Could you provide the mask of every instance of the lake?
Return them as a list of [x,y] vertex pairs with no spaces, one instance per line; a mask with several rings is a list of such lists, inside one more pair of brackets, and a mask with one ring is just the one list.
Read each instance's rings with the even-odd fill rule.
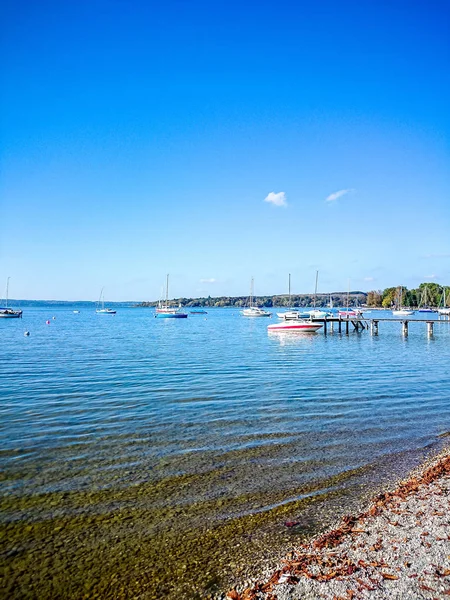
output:
[[[8,598],[85,597],[206,598],[257,572],[266,563],[282,556],[292,545],[353,509],[391,480],[404,475],[428,453],[438,450],[450,428],[450,322],[435,325],[433,338],[426,337],[426,323],[411,323],[407,339],[402,336],[400,323],[380,322],[378,337],[363,333],[268,334],[267,327],[274,319],[246,319],[235,309],[209,309],[206,315],[191,315],[186,319],[155,319],[153,309],[119,308],[116,316],[100,315],[84,307],[75,315],[70,307],[25,307],[23,319],[0,319],[2,358],[0,369],[1,420],[2,519]],[[289,519],[298,525],[286,528]]]

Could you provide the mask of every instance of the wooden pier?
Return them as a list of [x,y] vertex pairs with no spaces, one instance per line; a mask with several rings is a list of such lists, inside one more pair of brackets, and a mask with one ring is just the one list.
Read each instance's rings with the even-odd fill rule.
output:
[[339,335],[345,330],[345,334],[349,336],[350,330],[355,332],[370,331],[371,335],[375,336],[379,334],[379,322],[398,322],[401,326],[402,336],[407,337],[410,323],[426,323],[426,330],[428,338],[434,336],[434,324],[445,324],[450,325],[450,317],[440,317],[436,319],[424,318],[414,318],[374,317],[369,318],[362,316],[357,317],[335,317],[311,318],[312,321],[323,324],[323,332],[326,336],[328,332],[333,333],[336,324]]

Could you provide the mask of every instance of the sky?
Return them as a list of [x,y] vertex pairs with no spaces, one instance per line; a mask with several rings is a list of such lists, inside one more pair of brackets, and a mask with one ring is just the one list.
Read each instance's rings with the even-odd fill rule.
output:
[[450,285],[450,2],[446,0],[308,0],[225,0],[82,0],[75,2],[6,0],[2,5],[1,75],[0,288],[10,275],[10,298],[78,300],[96,300],[103,286],[106,300],[157,300],[169,272],[171,297],[247,295],[254,276],[255,294],[286,294],[290,272],[293,293],[312,293],[319,270],[319,293],[351,289],[369,290],[398,285],[413,287],[426,280]]

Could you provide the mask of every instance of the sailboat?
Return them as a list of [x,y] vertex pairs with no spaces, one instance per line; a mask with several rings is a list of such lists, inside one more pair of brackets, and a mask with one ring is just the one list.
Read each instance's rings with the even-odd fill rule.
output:
[[403,292],[403,288],[404,287],[400,286],[397,290],[396,301],[396,305],[392,311],[392,314],[398,316],[408,316],[414,314],[414,312],[416,311],[405,308],[402,307]]
[[419,303],[418,312],[423,313],[432,313],[436,312],[435,310],[429,307],[428,294],[428,286],[425,285],[422,293],[421,298]]
[[156,309],[155,317],[160,318],[187,318],[187,313],[180,312],[181,306],[177,307],[170,306],[168,298],[169,282],[169,274],[167,274],[166,279],[166,297],[164,303],[160,300]]
[[0,308],[0,318],[22,318],[22,311],[13,309],[8,307],[8,299],[9,283],[10,277],[8,277],[6,283],[5,302],[5,306]]
[[246,317],[271,317],[272,313],[264,310],[256,306],[255,307],[253,303],[254,285],[254,280],[252,276],[251,282],[249,302],[249,306],[242,311],[242,315]]
[[288,305],[289,309],[285,312],[281,313],[276,313],[278,318],[291,321],[292,320],[296,320],[304,318],[309,318],[309,313],[301,313],[297,310],[291,308],[291,274],[289,274],[289,279],[288,283],[289,295]]
[[313,310],[307,311],[309,316],[312,318],[316,318],[320,319],[324,318],[328,316],[332,316],[332,313],[331,313],[321,310],[316,309],[316,301],[318,282],[318,271],[316,271],[315,289],[314,293],[313,302]]
[[438,308],[438,314],[441,315],[446,316],[450,316],[450,307],[446,307],[446,289],[444,286],[443,290],[443,294],[441,299],[442,303],[442,308]]
[[110,308],[105,308],[104,303],[104,293],[103,295],[104,288],[102,288],[97,306],[96,313],[104,315],[105,314],[111,315],[115,315],[117,311]]

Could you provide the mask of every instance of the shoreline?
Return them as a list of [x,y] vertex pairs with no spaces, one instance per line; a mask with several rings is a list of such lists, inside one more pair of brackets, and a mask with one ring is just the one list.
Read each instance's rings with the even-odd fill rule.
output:
[[436,455],[428,457],[392,490],[388,490],[375,496],[366,511],[356,515],[345,515],[338,525],[298,546],[274,569],[265,571],[253,585],[244,589],[238,587],[221,596],[229,600],[315,600],[320,598],[332,600],[356,600],[369,597],[377,600],[411,598],[450,598],[450,444]]

